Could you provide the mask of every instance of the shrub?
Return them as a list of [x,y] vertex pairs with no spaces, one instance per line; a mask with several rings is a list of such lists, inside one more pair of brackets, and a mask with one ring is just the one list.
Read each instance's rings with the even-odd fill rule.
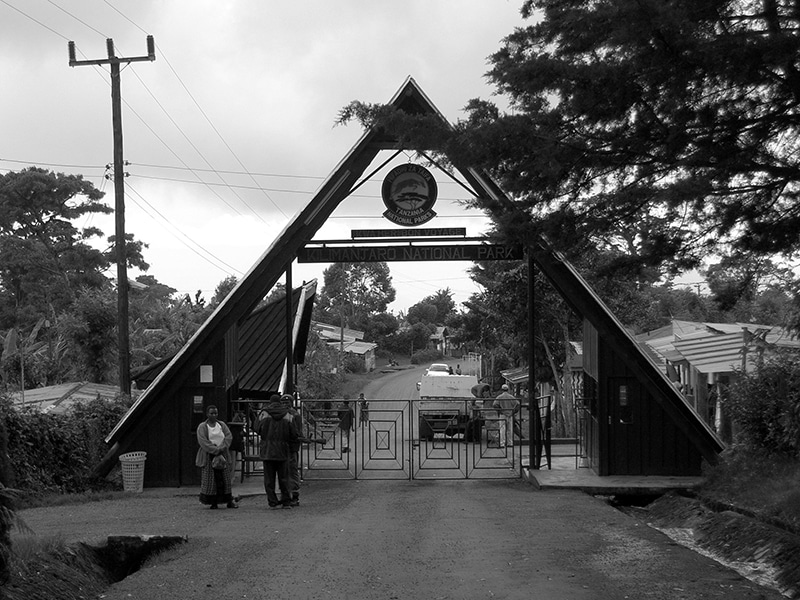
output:
[[67,493],[83,492],[98,483],[91,480],[91,472],[107,451],[104,438],[129,408],[131,402],[129,397],[121,395],[112,400],[99,398],[75,406],[65,414],[47,414],[30,407],[16,409],[8,399],[0,399],[0,418],[6,427],[8,440],[8,453],[16,478],[16,488],[26,494]]
[[415,352],[409,361],[413,364],[429,364],[443,358],[443,356],[440,351],[432,349],[426,349]]
[[742,373],[722,400],[723,410],[727,410],[737,429],[738,440],[752,447],[771,453],[782,453],[800,458],[800,358],[796,353],[781,352],[767,359],[753,373]]
[[343,366],[345,373],[361,373],[365,372],[365,365],[363,360],[359,357],[355,355],[351,354],[346,354],[343,361]]

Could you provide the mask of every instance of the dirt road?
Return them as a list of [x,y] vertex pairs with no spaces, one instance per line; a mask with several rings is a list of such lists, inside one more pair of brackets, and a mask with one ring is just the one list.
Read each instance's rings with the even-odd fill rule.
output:
[[99,543],[109,534],[187,534],[189,543],[113,586],[104,597],[108,600],[241,599],[467,599],[486,598],[531,599],[610,599],[779,598],[704,557],[673,543],[665,536],[595,498],[572,492],[539,492],[523,481],[335,482],[309,483],[304,491],[302,507],[289,510],[268,510],[263,496],[243,498],[239,509],[210,511],[199,504],[195,495],[176,495],[165,490],[149,491],[127,499],[66,507],[27,510],[21,513],[31,527],[40,534]]
[[[197,490],[149,489],[121,500],[22,511],[23,519],[40,535],[100,544],[109,535],[187,535],[189,542],[114,585],[103,597],[107,600],[150,600],[321,599],[329,600],[482,599],[669,599],[724,598],[728,600],[781,598],[777,593],[763,589],[715,562],[674,543],[664,535],[598,499],[576,492],[540,492],[523,480],[373,481],[305,481],[300,508],[269,511],[263,494],[243,497],[238,510],[209,510],[198,503]],[[405,398],[422,370],[391,373],[364,390],[369,399]]]

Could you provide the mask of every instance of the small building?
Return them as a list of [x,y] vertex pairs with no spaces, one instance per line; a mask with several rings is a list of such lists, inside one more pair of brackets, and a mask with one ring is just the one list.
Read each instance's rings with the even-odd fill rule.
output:
[[429,342],[432,347],[444,355],[449,355],[450,351],[449,340],[449,332],[446,326],[436,326],[435,330],[429,337]]
[[342,353],[358,360],[365,372],[372,372],[376,367],[376,343],[363,341],[365,332],[321,323],[315,321],[312,328],[333,351]]
[[[285,296],[265,302],[258,298],[251,309],[237,319],[221,320],[219,306],[193,337],[174,357],[162,360],[133,374],[134,382],[147,387],[105,440],[112,446],[97,470],[100,475],[108,473],[122,452],[147,451],[144,479],[145,487],[173,487],[199,484],[199,472],[194,463],[197,450],[196,429],[204,419],[208,405],[218,406],[220,420],[229,422],[234,408],[240,400],[265,398],[285,390],[292,365],[302,363],[311,322],[311,312],[316,291],[316,280],[293,290],[289,308]],[[202,343],[204,329],[215,320],[220,328],[217,338],[212,337],[207,344]],[[287,360],[287,331],[291,332],[292,361]],[[186,356],[193,347],[198,350],[193,357]]]
[[659,329],[636,336],[637,341],[641,344],[698,414],[703,419],[718,431],[724,430],[724,416],[716,399],[720,397],[721,387],[731,384],[740,372],[752,372],[758,363],[776,350],[785,349],[800,350],[800,339],[781,327],[748,323],[728,323],[696,322],[673,319],[670,324]]
[[[13,403],[16,408],[25,408],[34,409],[46,414],[64,414],[77,404],[84,403],[99,399],[114,400],[120,393],[119,386],[86,382],[70,382],[55,385],[14,392],[10,394]],[[138,397],[140,391],[134,389],[131,394],[134,399]]]

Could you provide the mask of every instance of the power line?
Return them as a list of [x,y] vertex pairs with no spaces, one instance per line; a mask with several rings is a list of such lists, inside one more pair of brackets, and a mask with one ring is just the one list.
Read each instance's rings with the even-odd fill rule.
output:
[[[142,79],[138,75],[134,70],[134,75],[150,95],[153,100],[189,144],[210,168],[211,164],[197,146],[195,145],[152,92]],[[266,224],[266,221],[237,193],[233,187],[227,186],[246,207],[260,220]],[[287,217],[280,208],[276,204],[270,197],[270,200],[284,217]],[[223,184],[227,184],[218,172],[217,175],[222,180]]]
[[98,34],[105,39],[109,37],[84,21],[79,18],[67,10],[57,4],[52,0],[47,0],[47,2],[72,18],[78,22],[82,24],[92,31]]
[[[186,85],[171,63],[161,47],[158,48],[165,62],[196,107],[214,132],[242,168],[247,172],[246,168],[241,160],[223,136]],[[114,6],[107,1],[109,0],[104,0],[107,5],[140,30],[144,31],[140,26]],[[286,218],[288,217],[281,208],[267,193],[263,188],[258,188],[280,213]],[[237,196],[259,219],[263,220],[247,203],[246,201],[237,195]],[[250,175],[253,182],[257,184],[254,178]],[[216,171],[217,175],[223,171]],[[220,175],[220,180],[224,180]],[[145,88],[149,90],[145,84]],[[202,155],[198,150],[198,154]]]
[[69,41],[69,38],[28,14],[16,7],[11,4],[5,0],[0,0],[5,5],[19,13],[23,16],[60,37],[65,41]]
[[[128,183],[128,188],[152,211],[160,217],[161,221],[154,216],[138,202],[134,200],[134,203],[153,220],[167,226],[170,229],[178,233],[181,237],[173,236],[177,241],[185,246],[204,260],[227,275],[236,274],[242,275],[244,272],[229,264],[195,241],[174,224],[155,207],[146,200],[143,196]],[[221,267],[222,264],[225,268]]]

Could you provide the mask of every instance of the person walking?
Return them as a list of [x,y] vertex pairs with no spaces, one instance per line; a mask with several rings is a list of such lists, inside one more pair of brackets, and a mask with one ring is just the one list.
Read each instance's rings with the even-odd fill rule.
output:
[[352,408],[351,408],[349,399],[346,396],[338,413],[340,434],[342,441],[342,453],[350,453],[350,435],[354,428],[354,413]]
[[[500,447],[508,447],[513,445],[513,422],[514,416],[520,410],[521,406],[516,397],[509,393],[509,386],[503,383],[501,394],[495,398],[492,406],[497,411],[498,417],[501,417],[499,435],[499,443]],[[511,433],[511,441],[509,441],[509,430]]]
[[[260,421],[258,431],[260,438],[260,450],[259,455],[263,463],[264,479],[264,486],[267,497],[268,504],[271,509],[282,508],[291,508],[291,495],[289,485],[289,461],[292,444],[297,442],[298,437],[291,416],[279,395],[273,394],[267,407],[267,417]],[[276,480],[280,493],[280,499],[276,492]]]
[[199,447],[196,456],[195,465],[201,468],[201,479],[200,502],[205,505],[209,505],[211,509],[217,509],[220,503],[225,503],[227,507],[234,509],[239,507],[233,500],[232,489],[233,469],[235,465],[233,455],[230,449],[233,439],[232,433],[226,424],[218,419],[218,408],[214,405],[209,405],[206,410],[206,420],[200,423],[196,430],[196,436]]
[[368,422],[369,418],[369,403],[365,398],[364,393],[360,393],[358,401],[359,407],[360,412],[359,419],[360,424],[364,424]]

